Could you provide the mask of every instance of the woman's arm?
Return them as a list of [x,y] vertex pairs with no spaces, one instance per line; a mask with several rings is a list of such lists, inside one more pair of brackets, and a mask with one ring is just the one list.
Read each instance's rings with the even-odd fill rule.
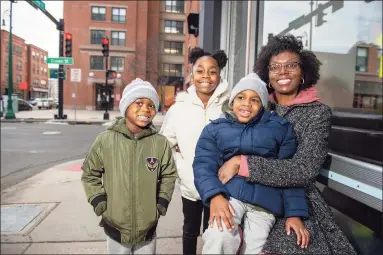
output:
[[321,167],[325,160],[328,150],[328,139],[330,134],[331,124],[331,111],[329,107],[324,107],[322,112],[310,123],[304,132],[303,137],[297,148],[297,152],[292,159],[269,159],[256,156],[248,156],[249,176],[246,180],[266,185],[276,187],[303,187],[313,182],[319,173]]

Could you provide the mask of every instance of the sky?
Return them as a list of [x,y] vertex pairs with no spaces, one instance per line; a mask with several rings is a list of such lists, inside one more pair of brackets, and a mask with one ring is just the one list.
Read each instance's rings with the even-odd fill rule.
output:
[[[29,44],[33,44],[47,51],[49,57],[58,57],[59,53],[58,49],[59,33],[54,23],[42,12],[33,8],[30,4],[25,1],[18,1],[12,5],[13,13],[12,21],[13,25],[12,33],[24,39]],[[45,4],[46,10],[54,17],[58,20],[63,17],[63,1],[43,1]],[[5,19],[6,26],[1,28],[9,31],[9,14],[3,15],[6,10],[9,10],[10,6],[10,1],[5,1],[1,0],[1,20]],[[56,65],[49,65],[49,67],[56,67]]]

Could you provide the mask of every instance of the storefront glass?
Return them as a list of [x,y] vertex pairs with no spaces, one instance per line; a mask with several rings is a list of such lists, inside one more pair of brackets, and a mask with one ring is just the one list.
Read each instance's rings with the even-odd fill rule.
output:
[[261,1],[261,14],[263,21],[259,43],[259,47],[267,43],[269,36],[289,33],[301,38],[305,48],[313,51],[322,62],[321,73],[321,78],[317,85],[317,89],[324,102],[333,108],[346,108],[355,111],[382,113],[382,1]]

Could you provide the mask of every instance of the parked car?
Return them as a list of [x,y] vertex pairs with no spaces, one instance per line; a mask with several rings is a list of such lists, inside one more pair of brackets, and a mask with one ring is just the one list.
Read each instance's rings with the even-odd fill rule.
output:
[[43,104],[44,108],[48,109],[52,109],[54,105],[54,103],[53,99],[48,98],[43,100]]
[[39,110],[43,108],[44,108],[43,103],[43,99],[41,98],[37,98],[36,101],[37,103],[36,104]]
[[33,106],[28,102],[22,99],[18,98],[18,110],[21,111],[29,111],[33,110]]
[[37,102],[35,98],[31,98],[28,102],[32,105],[33,105],[33,106],[37,104]]

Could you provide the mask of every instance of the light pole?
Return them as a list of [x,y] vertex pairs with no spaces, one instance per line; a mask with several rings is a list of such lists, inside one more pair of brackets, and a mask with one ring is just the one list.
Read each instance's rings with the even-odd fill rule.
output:
[[[10,26],[9,30],[9,34],[8,43],[9,43],[8,48],[8,94],[7,111],[4,118],[7,119],[14,119],[16,118],[13,110],[13,102],[12,98],[13,92],[13,68],[12,57],[13,59],[12,52],[12,5],[14,1],[15,0],[11,0],[10,2],[9,21],[9,26]],[[5,21],[3,19],[3,25],[5,25]]]

